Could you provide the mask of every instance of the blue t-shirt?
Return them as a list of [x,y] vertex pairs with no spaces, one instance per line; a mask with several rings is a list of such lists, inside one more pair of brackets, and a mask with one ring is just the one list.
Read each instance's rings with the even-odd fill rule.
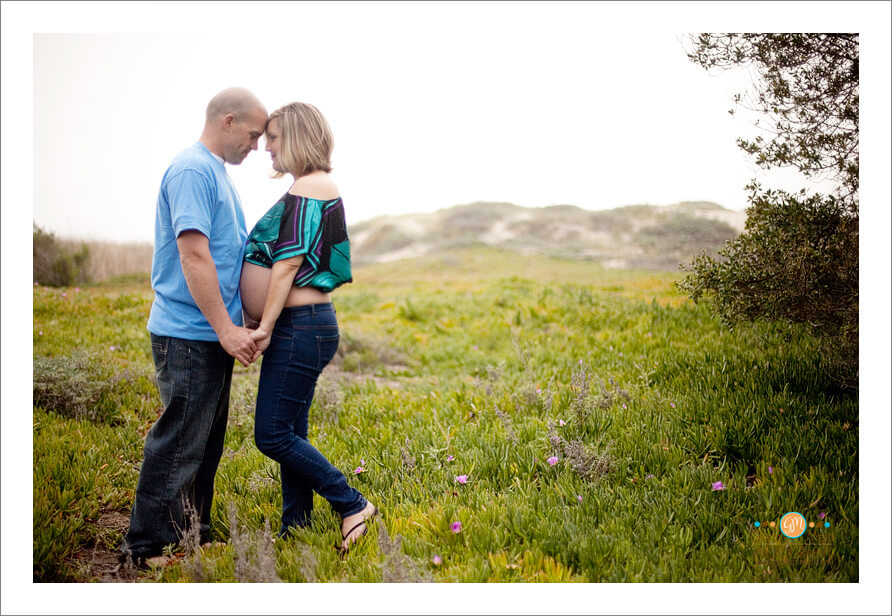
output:
[[153,334],[193,340],[213,341],[219,338],[194,301],[183,274],[176,238],[185,230],[197,230],[209,239],[210,252],[216,267],[223,301],[235,325],[242,325],[242,309],[239,286],[247,230],[239,196],[222,163],[199,141],[176,156],[163,177],[157,203],[154,252],[152,270],[152,286],[155,294],[147,326]]

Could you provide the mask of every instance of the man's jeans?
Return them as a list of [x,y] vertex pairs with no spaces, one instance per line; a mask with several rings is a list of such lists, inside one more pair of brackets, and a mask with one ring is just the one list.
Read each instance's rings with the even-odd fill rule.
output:
[[284,308],[272,332],[270,344],[263,356],[255,417],[255,441],[261,452],[280,463],[283,500],[281,535],[293,526],[304,526],[309,523],[313,504],[313,490],[321,495],[342,518],[363,510],[367,502],[361,493],[349,486],[343,473],[329,462],[308,440],[308,416],[318,378],[322,370],[335,355],[339,341],[338,325],[332,303]]
[[129,527],[122,549],[134,557],[149,557],[161,554],[165,545],[178,543],[186,531],[190,521],[185,512],[186,502],[195,509],[199,521],[202,540],[208,536],[215,475],[222,454],[229,407],[229,398],[233,361],[218,342],[193,341],[151,334],[151,343],[163,413],[146,435],[143,460]]

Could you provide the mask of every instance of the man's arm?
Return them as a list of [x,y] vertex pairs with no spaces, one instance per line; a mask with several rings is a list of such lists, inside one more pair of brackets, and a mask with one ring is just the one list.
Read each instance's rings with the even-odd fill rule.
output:
[[250,330],[235,325],[230,318],[221,296],[217,271],[210,252],[208,238],[200,232],[193,230],[186,230],[178,236],[177,242],[183,273],[190,292],[198,307],[218,336],[220,343],[227,352],[247,367],[254,358],[256,345],[250,334]]

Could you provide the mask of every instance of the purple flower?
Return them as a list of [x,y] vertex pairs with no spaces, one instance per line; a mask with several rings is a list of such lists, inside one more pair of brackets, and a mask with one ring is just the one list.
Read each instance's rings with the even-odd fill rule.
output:
[[115,351],[116,350],[116,346],[113,345],[109,347],[110,352],[111,351]]
[[673,408],[676,408],[676,406],[674,402],[670,402],[670,406]]
[[627,407],[625,403],[623,403],[622,406],[623,409],[626,409]]
[[468,475],[459,475],[455,477],[455,481],[456,481],[461,484],[466,484],[468,479]]
[[453,533],[457,534],[461,532],[462,530],[462,525],[460,521],[456,521],[452,523],[451,522],[450,528]]
[[718,491],[723,490],[726,488],[725,487],[721,481],[719,481],[712,484],[712,490],[714,491]]
[[61,295],[61,297],[67,297],[67,293],[63,292]]
[[556,456],[552,456],[547,459],[547,461],[550,466],[554,466],[558,462],[558,458]]
[[770,475],[773,474],[773,467],[769,466],[768,468],[768,472]]
[[442,558],[438,555],[434,555],[432,559],[432,563],[438,566],[443,563],[442,562]]
[[826,517],[826,513],[825,512],[821,512],[817,515],[819,515],[819,518],[824,519]]
[[581,495],[577,495],[577,499],[580,503],[581,502],[583,501],[583,497]]
[[454,456],[450,455],[446,457],[446,462],[450,462],[454,460]]
[[566,422],[562,419],[559,420],[559,425],[562,426],[566,425]]
[[355,473],[353,474],[359,474],[365,471],[365,470],[362,466],[358,466],[353,472]]
[[365,463],[364,459],[361,459],[360,462],[360,466],[363,466]]
[[647,475],[646,475],[645,479],[649,479],[654,478],[654,476],[653,474],[649,474]]

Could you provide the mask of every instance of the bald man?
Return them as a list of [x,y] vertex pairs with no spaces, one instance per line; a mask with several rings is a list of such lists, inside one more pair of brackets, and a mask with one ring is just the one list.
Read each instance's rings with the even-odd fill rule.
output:
[[265,131],[268,115],[262,104],[250,91],[232,87],[217,94],[208,104],[204,128],[199,140],[174,158],[161,182],[156,211],[152,285],[155,296],[147,322],[163,412],[146,436],[143,460],[128,531],[121,548],[121,560],[140,566],[163,553],[165,546],[177,543],[197,518],[201,540],[208,540],[215,474],[221,457],[228,415],[231,378],[235,358],[248,366],[256,350],[249,330],[243,327],[239,282],[247,231],[241,202],[223,163],[238,165],[258,146],[258,139]]

